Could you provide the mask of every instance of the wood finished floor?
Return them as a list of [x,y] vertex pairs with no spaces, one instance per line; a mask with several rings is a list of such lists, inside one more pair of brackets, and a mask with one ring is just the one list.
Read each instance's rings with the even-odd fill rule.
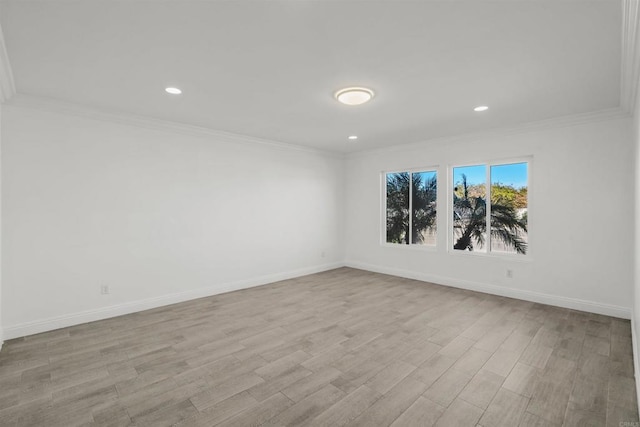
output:
[[638,420],[629,321],[472,292],[346,268],[336,270],[14,340],[6,342],[0,354],[0,426],[146,425],[212,426],[299,425],[328,426],[344,425],[363,426],[618,426]]

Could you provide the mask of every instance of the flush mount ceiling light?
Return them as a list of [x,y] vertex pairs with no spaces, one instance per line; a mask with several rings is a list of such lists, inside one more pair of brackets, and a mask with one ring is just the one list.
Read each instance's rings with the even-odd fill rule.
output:
[[370,89],[361,87],[349,87],[337,91],[333,96],[340,102],[347,105],[360,105],[365,103],[372,99],[375,93]]
[[478,112],[482,112],[488,110],[489,108],[488,106],[482,105],[483,106],[478,106],[474,108],[474,111]]
[[355,135],[352,135],[348,136],[348,139],[351,140],[357,140],[358,138],[359,137]]
[[166,90],[165,91],[170,94],[177,95],[181,94],[182,92],[179,88],[173,87],[168,87],[164,89]]

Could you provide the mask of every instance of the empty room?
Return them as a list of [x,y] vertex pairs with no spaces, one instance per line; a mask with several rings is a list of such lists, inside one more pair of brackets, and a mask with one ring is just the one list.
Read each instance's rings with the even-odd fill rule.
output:
[[580,426],[639,427],[637,384],[640,314],[640,0],[257,1],[0,0],[0,426]]

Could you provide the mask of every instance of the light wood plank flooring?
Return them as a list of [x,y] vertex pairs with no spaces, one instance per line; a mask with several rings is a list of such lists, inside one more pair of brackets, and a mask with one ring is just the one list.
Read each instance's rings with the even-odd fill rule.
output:
[[629,321],[345,268],[341,269],[14,340],[8,341],[0,354],[0,426],[150,425],[207,426],[303,425],[322,426],[616,426],[638,421]]

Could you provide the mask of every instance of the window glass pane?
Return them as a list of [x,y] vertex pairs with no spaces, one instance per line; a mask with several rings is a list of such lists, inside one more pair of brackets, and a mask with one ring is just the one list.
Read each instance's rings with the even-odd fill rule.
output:
[[526,254],[528,239],[527,225],[528,213],[528,163],[520,163],[497,165],[491,166],[491,251],[494,252]]
[[409,244],[409,198],[410,174],[406,172],[400,173],[392,173],[386,174],[386,181],[387,185],[386,194],[386,242],[393,243]]
[[454,186],[453,199],[453,248],[457,250],[465,250],[486,252],[486,231],[487,227],[486,220],[486,165],[479,165],[453,168],[453,182]]
[[436,245],[436,229],[437,175],[435,171],[428,171],[424,172],[416,172],[412,173],[412,238],[411,242],[414,244]]

